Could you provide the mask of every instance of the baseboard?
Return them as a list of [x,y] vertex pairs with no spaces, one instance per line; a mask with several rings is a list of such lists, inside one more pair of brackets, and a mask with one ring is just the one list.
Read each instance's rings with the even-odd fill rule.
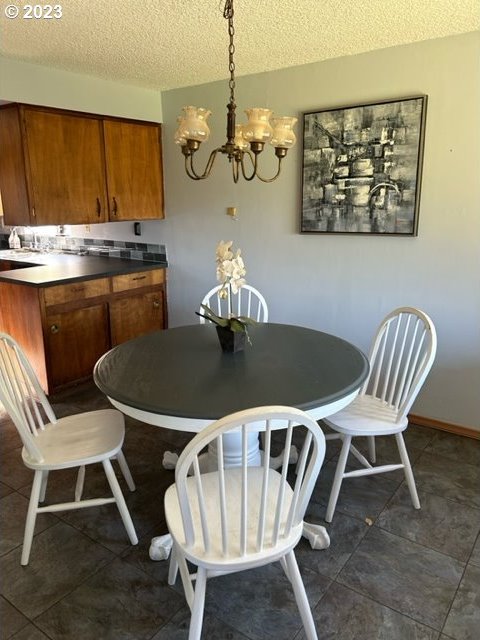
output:
[[480,431],[475,429],[441,421],[417,415],[418,414],[409,414],[408,416],[409,422],[421,426],[425,426],[459,435],[476,439],[480,439]]

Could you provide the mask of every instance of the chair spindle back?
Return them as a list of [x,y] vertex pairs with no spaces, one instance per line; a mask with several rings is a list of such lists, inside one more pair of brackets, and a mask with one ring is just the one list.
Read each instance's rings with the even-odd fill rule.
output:
[[4,406],[14,423],[25,447],[32,458],[40,463],[43,459],[42,454],[35,442],[38,431],[45,429],[45,420],[39,408],[39,402],[42,407],[49,422],[56,423],[56,417],[47,399],[29,362],[18,343],[8,334],[0,333],[0,401]]
[[437,340],[434,326],[430,318],[422,311],[409,307],[402,307],[393,311],[384,319],[377,332],[370,353],[370,374],[360,393],[373,395],[395,409],[398,415],[397,419],[401,419],[407,414],[431,367],[435,356]]
[[[293,408],[276,406],[251,409],[233,414],[216,422],[195,437],[181,454],[176,467],[176,484],[187,546],[199,549],[205,554],[215,553],[227,557],[244,557],[274,547],[284,538],[290,536],[293,528],[300,526],[325,455],[325,438],[318,424],[302,411]],[[234,430],[241,440],[241,462],[239,466],[225,468],[224,459],[223,435]],[[261,466],[248,466],[248,430],[265,430],[264,454]],[[302,425],[306,428],[306,434],[295,473],[288,474],[290,448],[294,430]],[[216,450],[217,471],[201,475],[198,457],[204,448],[213,443]],[[279,472],[269,468],[273,437],[278,447],[279,434],[283,435],[283,460]],[[206,509],[205,493],[209,492],[209,510]],[[195,538],[195,531],[201,531],[201,541]],[[194,478],[186,479],[190,471]]]
[[[210,290],[201,302],[208,306],[218,315],[223,317],[236,316],[246,316],[258,322],[268,322],[268,310],[266,302],[262,294],[253,287],[245,283],[239,290],[237,294],[232,295],[229,287],[224,288],[227,294],[225,298],[220,298],[218,294],[222,286],[219,285]],[[205,318],[200,317],[200,323],[205,324]]]

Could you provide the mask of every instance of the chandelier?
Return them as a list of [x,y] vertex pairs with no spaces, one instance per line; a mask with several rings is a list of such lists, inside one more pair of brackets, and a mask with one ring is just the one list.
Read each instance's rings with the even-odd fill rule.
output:
[[[249,108],[245,110],[248,120],[247,124],[236,124],[235,112],[236,108],[235,97],[234,29],[233,20],[234,15],[233,0],[226,0],[223,15],[228,22],[229,44],[229,64],[230,78],[229,82],[230,98],[227,107],[227,140],[224,144],[211,152],[203,173],[197,173],[194,167],[193,159],[202,142],[209,140],[210,131],[207,122],[208,116],[212,113],[207,109],[190,106],[182,107],[183,115],[177,118],[178,127],[175,134],[175,141],[180,147],[185,159],[185,171],[192,180],[203,180],[209,176],[218,153],[226,155],[232,167],[233,181],[237,183],[241,174],[245,180],[250,181],[256,177],[264,182],[273,182],[280,174],[282,160],[296,141],[293,128],[298,118],[288,116],[274,117],[271,110],[264,108]],[[272,178],[263,178],[258,171],[258,157],[268,141],[274,147],[278,163],[277,171]]]

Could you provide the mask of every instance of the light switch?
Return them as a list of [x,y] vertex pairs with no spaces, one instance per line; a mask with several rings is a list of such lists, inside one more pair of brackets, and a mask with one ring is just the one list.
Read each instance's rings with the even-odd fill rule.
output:
[[232,206],[233,207],[227,207],[227,215],[231,217],[232,219],[236,219],[237,215],[237,208]]

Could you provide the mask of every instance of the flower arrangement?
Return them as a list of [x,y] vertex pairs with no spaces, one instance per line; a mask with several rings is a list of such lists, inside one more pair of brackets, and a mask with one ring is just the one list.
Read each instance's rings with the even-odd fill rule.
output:
[[245,333],[248,340],[250,342],[248,334],[247,325],[252,324],[256,324],[254,320],[246,316],[234,316],[231,311],[232,307],[232,295],[238,294],[239,290],[246,282],[245,278],[246,272],[240,249],[237,249],[235,253],[232,249],[233,240],[225,242],[221,240],[216,247],[216,273],[217,279],[222,285],[217,295],[222,299],[226,299],[228,304],[228,317],[223,317],[216,314],[207,305],[201,304],[204,314],[196,312],[197,314],[215,323],[218,327],[222,327],[231,331]]

